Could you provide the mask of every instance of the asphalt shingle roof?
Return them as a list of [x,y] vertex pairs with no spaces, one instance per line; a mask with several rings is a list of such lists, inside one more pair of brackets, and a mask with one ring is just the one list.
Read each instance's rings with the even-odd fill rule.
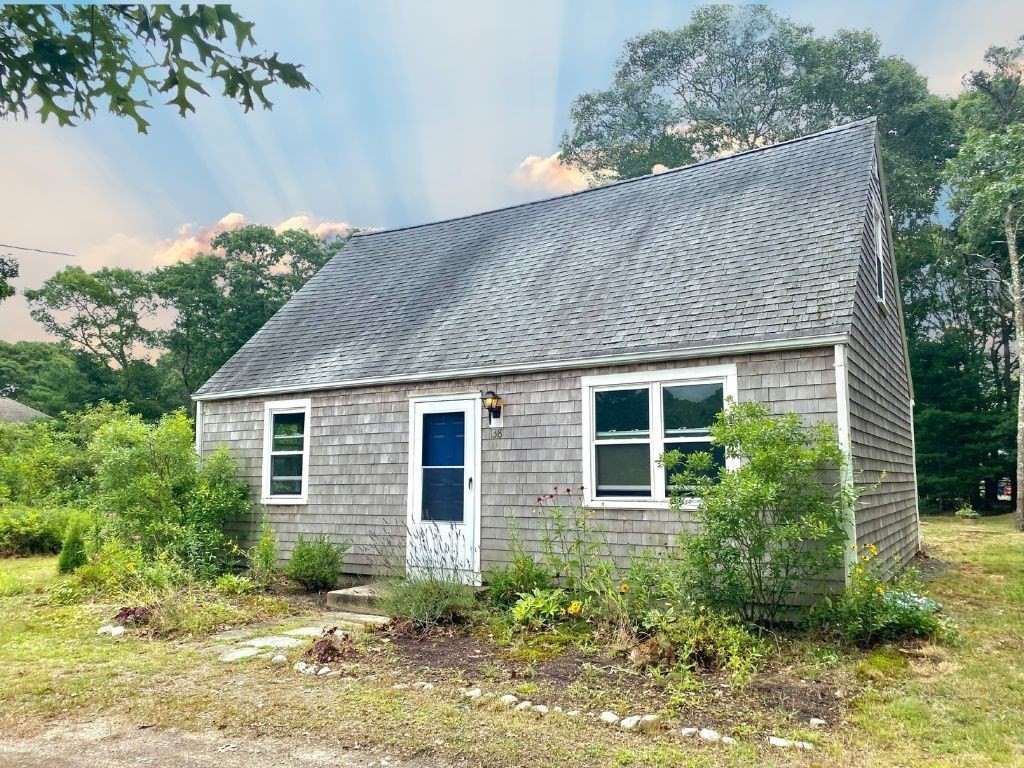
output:
[[358,235],[197,392],[198,397],[264,389],[306,388],[390,377],[566,362],[630,353],[673,351],[712,345],[791,339],[847,332],[851,321],[861,235],[874,159],[875,123],[872,118],[782,144],[569,195],[435,223]]
[[39,411],[7,397],[0,397],[0,423],[5,423],[26,422],[38,419],[51,418],[45,414]]

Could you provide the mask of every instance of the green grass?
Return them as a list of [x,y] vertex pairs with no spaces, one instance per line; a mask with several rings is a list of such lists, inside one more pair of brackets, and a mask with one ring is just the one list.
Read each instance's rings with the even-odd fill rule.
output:
[[[119,607],[109,604],[54,605],[45,591],[56,579],[54,557],[0,561],[0,733],[31,732],[56,719],[86,720],[101,716],[136,724],[173,725],[190,731],[216,729],[240,738],[256,733],[289,739],[303,733],[325,745],[370,744],[403,755],[431,755],[483,765],[666,766],[1008,766],[1024,764],[1024,535],[1014,533],[1008,516],[967,522],[948,518],[925,520],[925,540],[934,564],[943,561],[951,565],[932,579],[930,589],[957,623],[961,639],[953,645],[846,651],[806,643],[790,673],[793,678],[811,679],[817,674],[836,674],[849,681],[854,698],[845,722],[826,732],[796,730],[778,735],[812,738],[818,747],[811,754],[774,750],[764,745],[758,725],[737,726],[742,742],[732,748],[688,742],[671,735],[646,738],[623,734],[585,719],[535,718],[471,706],[458,697],[455,683],[440,684],[432,694],[396,690],[385,650],[375,662],[372,652],[353,661],[346,670],[356,681],[316,680],[256,660],[234,665],[221,664],[194,640],[152,639],[130,634],[118,641],[94,633]],[[534,681],[522,680],[505,686],[525,696],[538,691]],[[475,681],[487,690],[498,689],[484,677]]]

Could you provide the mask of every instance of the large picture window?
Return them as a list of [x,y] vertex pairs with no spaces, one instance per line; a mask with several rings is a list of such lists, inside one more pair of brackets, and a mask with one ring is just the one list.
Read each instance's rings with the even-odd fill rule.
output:
[[307,502],[310,403],[309,399],[269,402],[265,404],[262,502],[270,504],[299,504]]
[[584,482],[586,503],[615,503],[623,507],[665,507],[670,494],[672,473],[658,466],[657,460],[664,452],[676,450],[685,455],[701,451],[710,452],[716,465],[726,466],[724,450],[710,441],[710,428],[717,414],[724,409],[726,398],[736,396],[735,366],[699,366],[689,369],[584,377],[582,381],[584,405]]

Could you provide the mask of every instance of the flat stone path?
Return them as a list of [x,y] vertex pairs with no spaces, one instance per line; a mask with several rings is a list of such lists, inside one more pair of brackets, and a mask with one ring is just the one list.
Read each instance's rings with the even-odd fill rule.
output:
[[[388,617],[343,611],[334,611],[303,618],[295,618],[281,624],[282,629],[272,629],[269,633],[266,627],[232,629],[210,636],[215,643],[206,649],[217,654],[221,662],[232,663],[252,658],[270,659],[278,652],[307,644],[313,638],[320,637],[326,628],[337,627],[341,631],[356,634],[388,622]],[[295,627],[296,622],[302,626]]]

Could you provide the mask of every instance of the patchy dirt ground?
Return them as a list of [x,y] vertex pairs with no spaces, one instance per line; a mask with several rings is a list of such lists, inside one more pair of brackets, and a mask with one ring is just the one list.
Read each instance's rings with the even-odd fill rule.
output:
[[148,766],[163,768],[279,768],[286,766],[297,768],[449,768],[452,764],[435,760],[402,760],[382,752],[358,748],[344,749],[331,745],[319,745],[314,742],[255,736],[247,737],[229,737],[217,731],[185,733],[172,729],[124,726],[104,718],[88,723],[54,725],[34,736],[15,738],[0,737],[0,764],[8,768],[93,768],[116,765]]

